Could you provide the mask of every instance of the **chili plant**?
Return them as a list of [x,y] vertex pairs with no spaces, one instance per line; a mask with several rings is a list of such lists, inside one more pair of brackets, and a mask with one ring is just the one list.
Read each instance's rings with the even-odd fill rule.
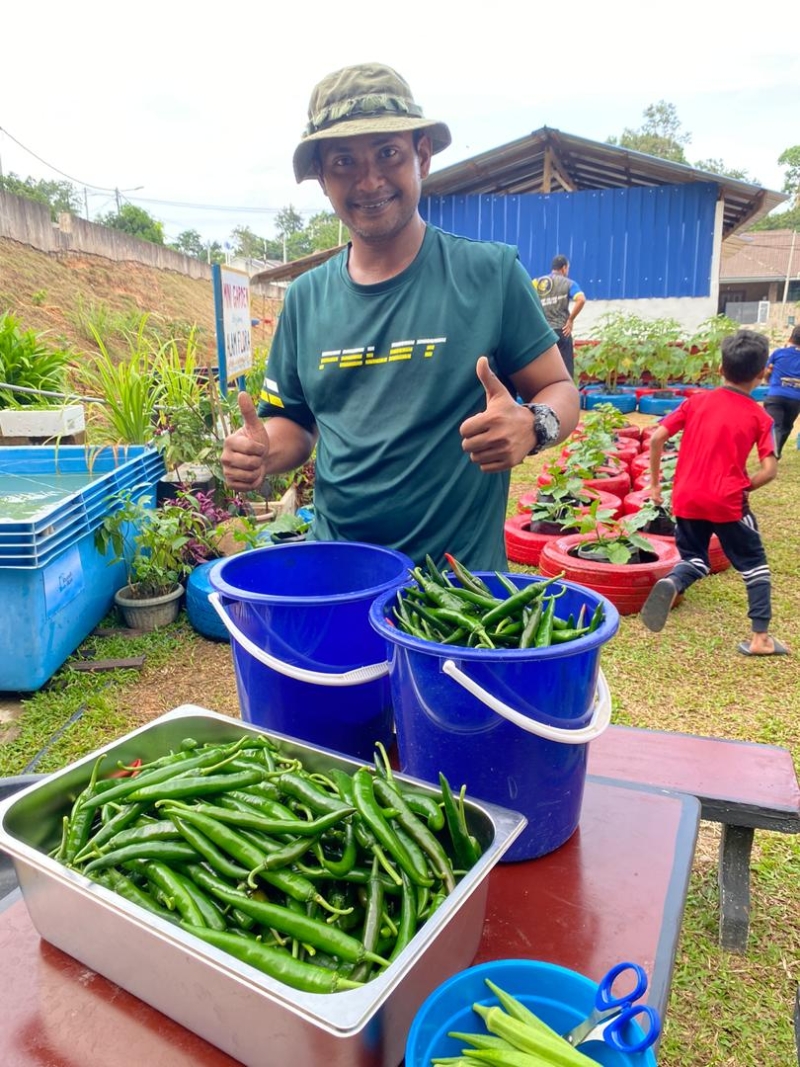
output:
[[579,554],[587,555],[596,560],[606,561],[613,564],[627,564],[640,552],[652,553],[653,545],[639,532],[658,515],[657,506],[648,500],[637,512],[614,519],[612,511],[601,506],[599,500],[594,500],[588,509],[574,509],[573,513],[563,524],[564,529],[575,529],[577,533],[594,535],[585,547],[579,547]]

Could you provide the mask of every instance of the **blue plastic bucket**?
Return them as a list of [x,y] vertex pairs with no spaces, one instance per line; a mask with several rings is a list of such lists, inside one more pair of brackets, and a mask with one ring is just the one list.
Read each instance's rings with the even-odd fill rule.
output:
[[208,597],[229,633],[242,718],[247,722],[370,762],[377,740],[388,746],[393,741],[393,716],[385,644],[369,624],[369,607],[376,597],[407,582],[413,562],[404,554],[379,546],[354,542],[311,542],[305,541],[252,550],[224,559],[209,571],[213,592]]
[[[450,1032],[476,1034],[487,1034],[483,1020],[472,1008],[476,1002],[490,1007],[499,1003],[484,982],[488,978],[503,991],[512,995],[559,1033],[565,1033],[581,1022],[593,1010],[597,984],[581,974],[547,962],[508,959],[488,962],[461,971],[434,990],[422,1004],[413,1021],[408,1036],[404,1063],[406,1067],[428,1067],[433,1059],[459,1056],[465,1042],[448,1036]],[[635,1053],[620,1052],[603,1042],[592,1041],[580,1046],[580,1052],[605,1067],[656,1067],[656,1059],[651,1048]],[[642,1038],[642,1031],[633,1020],[624,1036],[634,1045]]]
[[[399,758],[402,772],[436,784],[441,770],[455,789],[465,783],[469,795],[518,811],[528,818],[528,826],[504,855],[503,862],[530,859],[551,852],[567,841],[577,827],[583,799],[589,741],[600,734],[610,722],[610,698],[599,665],[601,647],[619,628],[619,613],[609,599],[570,581],[551,584],[553,593],[563,593],[556,603],[559,617],[577,616],[584,604],[587,619],[602,601],[605,618],[594,632],[574,641],[537,649],[474,649],[425,641],[408,635],[393,624],[392,609],[398,590],[383,594],[370,608],[370,622],[389,645],[390,677]],[[495,596],[508,595],[494,573],[481,574]],[[508,574],[517,587],[546,580],[538,575]]]

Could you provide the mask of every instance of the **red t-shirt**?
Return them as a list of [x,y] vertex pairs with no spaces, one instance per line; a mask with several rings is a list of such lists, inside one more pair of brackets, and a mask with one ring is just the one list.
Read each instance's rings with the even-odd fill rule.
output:
[[731,387],[720,388],[693,394],[660,422],[671,436],[683,429],[676,468],[672,496],[672,511],[677,518],[702,519],[714,522],[732,522],[740,520],[744,514],[745,490],[751,485],[746,466],[752,448],[757,447],[759,460],[776,452],[772,419],[752,397]]

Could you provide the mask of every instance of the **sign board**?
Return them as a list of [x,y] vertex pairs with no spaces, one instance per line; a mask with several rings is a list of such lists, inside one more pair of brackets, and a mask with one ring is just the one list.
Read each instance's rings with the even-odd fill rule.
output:
[[214,288],[216,330],[220,384],[224,394],[228,382],[245,374],[251,367],[253,363],[250,303],[250,279],[247,273],[225,265],[212,264],[212,273]]

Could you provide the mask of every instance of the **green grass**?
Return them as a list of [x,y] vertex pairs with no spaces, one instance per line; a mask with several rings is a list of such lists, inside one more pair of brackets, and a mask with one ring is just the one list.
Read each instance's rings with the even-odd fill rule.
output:
[[[670,729],[784,745],[800,760],[798,713],[800,686],[800,559],[798,555],[797,518],[800,514],[800,455],[793,436],[783,455],[778,480],[752,496],[773,573],[774,633],[795,651],[791,657],[755,660],[738,655],[735,645],[749,633],[743,582],[731,569],[696,584],[658,636],[646,631],[637,617],[623,617],[618,635],[604,647],[602,664],[613,696],[614,721],[646,727]],[[701,824],[659,1063],[660,1067],[796,1067],[791,1017],[793,1000],[800,976],[800,837],[757,831],[752,860],[751,934],[746,956],[725,953],[718,946],[717,827]],[[0,776],[20,773],[34,759],[37,771],[53,771],[140,724],[146,714],[157,714],[188,700],[228,713],[237,706],[230,652],[193,634],[184,618],[164,631],[141,638],[90,639],[79,652],[92,651],[98,658],[146,654],[145,670],[92,675],[76,671],[67,664],[42,691],[25,700],[20,720],[0,731]],[[516,497],[532,485],[546,456],[528,460],[513,473],[511,511],[516,509]],[[643,424],[654,420],[637,415],[633,420]]]

